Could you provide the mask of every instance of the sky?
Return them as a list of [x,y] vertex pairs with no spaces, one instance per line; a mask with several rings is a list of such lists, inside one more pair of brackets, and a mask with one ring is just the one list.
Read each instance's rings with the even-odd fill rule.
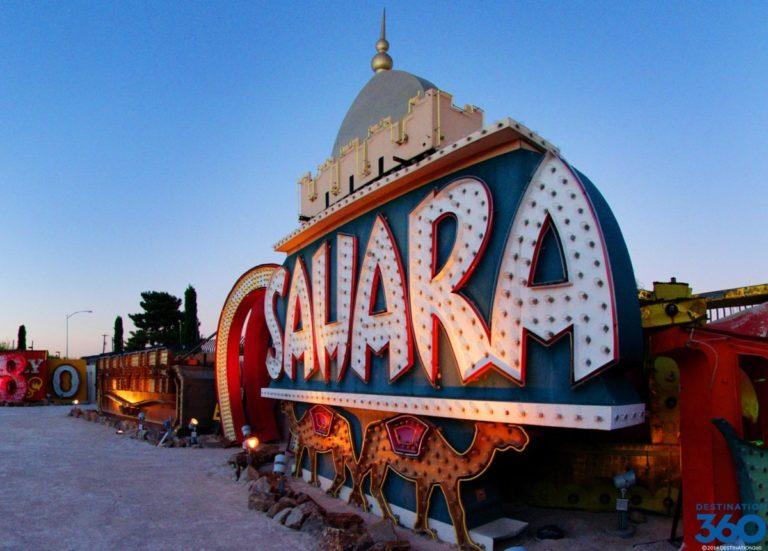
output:
[[[326,159],[346,110],[370,76],[382,4],[353,2],[4,2],[0,3],[0,238],[4,269],[0,270],[0,341],[12,341],[22,322],[34,347],[65,353],[66,313],[91,309],[70,319],[70,357],[102,352],[102,334],[111,335],[115,316],[139,311],[139,292],[156,289],[181,296],[188,283],[197,288],[202,334],[213,333],[225,298],[238,276],[254,265],[283,260],[271,246],[297,226],[297,180]],[[487,124],[507,116],[521,121],[559,147],[565,159],[589,176],[605,196],[620,223],[640,285],[674,276],[701,291],[768,282],[768,192],[768,2],[399,2],[387,1],[389,49],[396,67],[424,77],[454,95],[455,103],[483,107]]]

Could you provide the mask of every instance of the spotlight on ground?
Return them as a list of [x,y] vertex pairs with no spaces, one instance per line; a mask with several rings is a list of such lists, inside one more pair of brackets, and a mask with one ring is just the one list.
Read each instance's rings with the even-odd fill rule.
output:
[[635,532],[635,527],[628,522],[628,516],[629,500],[627,496],[628,489],[635,485],[636,481],[636,476],[633,470],[631,469],[623,473],[618,474],[613,477],[614,486],[620,491],[620,496],[616,502],[616,509],[618,513],[618,528],[613,534],[622,538],[630,538]]
[[190,431],[190,445],[197,445],[198,441],[198,432],[197,434],[198,421],[196,418],[192,418],[189,423],[188,427]]

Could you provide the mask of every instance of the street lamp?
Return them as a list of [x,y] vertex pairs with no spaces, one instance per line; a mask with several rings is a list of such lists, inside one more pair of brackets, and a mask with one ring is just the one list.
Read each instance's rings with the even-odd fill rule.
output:
[[68,345],[68,336],[69,332],[68,329],[68,325],[69,319],[77,314],[82,313],[94,313],[90,310],[79,310],[81,311],[76,311],[66,315],[66,357],[69,358]]

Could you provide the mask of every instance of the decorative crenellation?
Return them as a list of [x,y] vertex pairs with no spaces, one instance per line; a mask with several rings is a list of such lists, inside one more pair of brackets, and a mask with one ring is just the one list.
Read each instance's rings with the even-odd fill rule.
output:
[[460,108],[453,105],[451,94],[434,89],[430,89],[409,100],[407,114],[399,121],[387,117],[371,126],[365,139],[355,138],[318,167],[316,177],[308,173],[300,179],[300,216],[313,217],[377,178],[403,164],[403,160],[413,159],[429,151],[451,144],[482,127],[482,110],[470,105]]
[[[464,155],[467,147],[473,146],[478,142],[495,142],[501,132],[511,132],[514,138],[508,141],[523,140],[523,147],[537,151],[550,151],[558,155],[558,148],[521,123],[510,118],[506,118],[474,132],[451,144],[446,145],[412,164],[398,169],[382,178],[368,183],[360,189],[356,185],[354,193],[338,199],[309,219],[302,222],[298,228],[274,244],[274,250],[291,253],[297,249],[289,244],[330,217],[337,217],[354,205],[359,205],[361,200],[373,193],[389,187],[406,175],[428,171],[435,162]],[[302,191],[311,185],[312,177],[309,173],[302,178]]]

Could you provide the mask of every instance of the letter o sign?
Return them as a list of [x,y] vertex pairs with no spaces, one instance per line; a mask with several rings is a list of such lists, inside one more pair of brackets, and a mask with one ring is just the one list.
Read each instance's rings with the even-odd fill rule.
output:
[[[80,385],[80,377],[76,368],[68,364],[62,364],[55,369],[52,378],[52,382],[54,393],[60,398],[66,399],[70,398],[76,394]],[[61,382],[62,376],[66,371],[70,376],[70,387],[68,391],[63,390]]]

